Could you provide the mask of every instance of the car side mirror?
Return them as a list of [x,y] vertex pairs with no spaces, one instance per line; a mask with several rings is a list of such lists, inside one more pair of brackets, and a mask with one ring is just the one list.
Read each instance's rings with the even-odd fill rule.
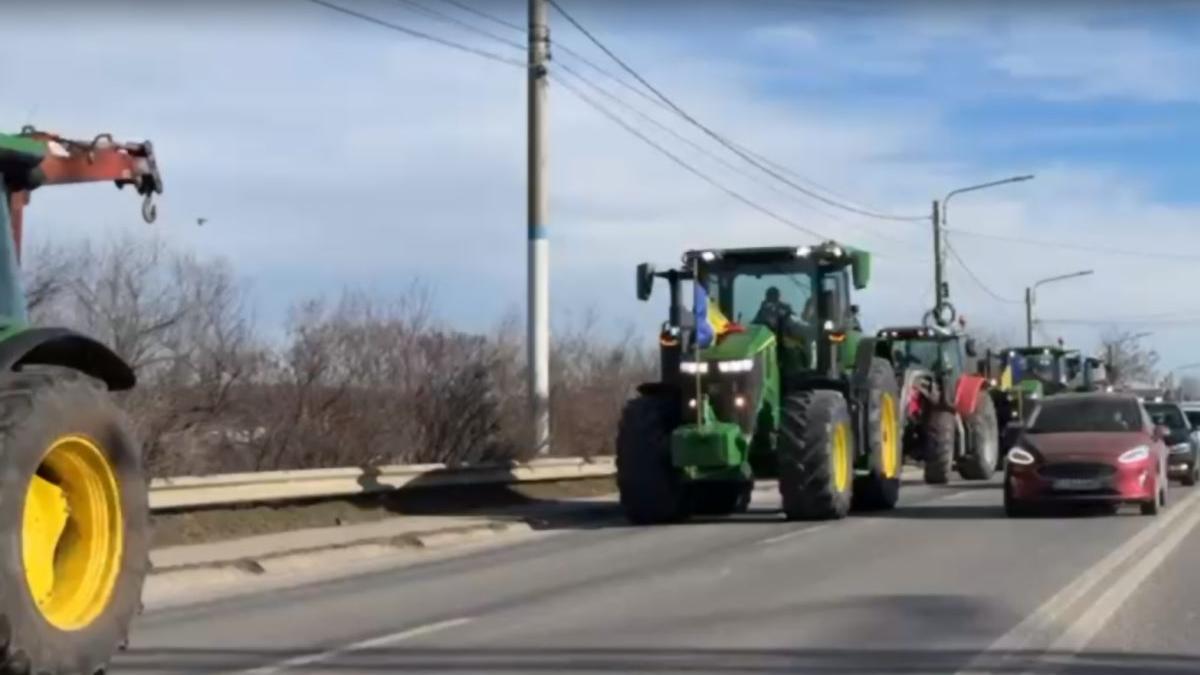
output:
[[967,339],[964,345],[964,349],[967,356],[971,357],[975,357],[978,355],[976,343],[974,339]]
[[655,269],[651,263],[642,263],[637,266],[636,274],[637,292],[637,296],[640,301],[645,301],[649,299],[652,293]]
[[1167,427],[1160,425],[1156,425],[1153,430],[1152,435],[1153,439],[1157,441],[1162,441],[1167,438],[1169,434],[1169,430]]

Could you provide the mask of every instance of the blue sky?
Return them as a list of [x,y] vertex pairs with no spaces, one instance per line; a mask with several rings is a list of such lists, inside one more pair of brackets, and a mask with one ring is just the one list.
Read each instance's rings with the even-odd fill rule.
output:
[[[277,330],[291,301],[348,287],[395,293],[419,277],[435,288],[446,320],[483,330],[524,302],[524,79],[522,71],[406,37],[299,0],[147,5],[103,0],[87,3],[49,0],[7,10],[0,32],[0,121],[12,129],[28,123],[84,138],[100,131],[155,140],[166,184],[158,235],[206,255],[226,257],[249,283],[265,332]],[[773,0],[684,3],[560,1],[670,96],[719,131],[859,203],[894,212],[920,213],[949,189],[1018,173],[1037,173],[1033,182],[955,198],[950,225],[986,233],[1200,257],[1200,67],[1200,9],[1192,3],[845,2]],[[620,327],[631,324],[650,338],[664,308],[637,303],[632,294],[633,265],[644,259],[668,265],[690,247],[805,242],[807,237],[771,221],[687,174],[552,84],[549,164],[554,317],[562,321],[591,307]],[[1197,261],[1124,257],[1014,245],[954,234],[952,241],[976,275],[997,295],[1014,300],[1031,281],[1086,266],[1096,276],[1043,289],[1040,316],[1120,318],[1175,310],[1200,317],[1200,300],[1187,297]],[[807,226],[878,251],[877,284],[860,299],[870,324],[912,322],[929,306],[929,227],[831,214],[763,178],[749,180],[649,127],[643,129],[727,185]],[[67,239],[122,229],[152,233],[137,221],[137,201],[105,185],[38,195],[29,216],[34,239]],[[950,272],[953,299],[971,324],[1017,339],[1021,334],[1022,306],[996,300],[955,266]],[[334,0],[375,16],[520,58],[520,53],[424,17],[396,0]],[[1197,361],[1198,325],[1148,327],[1167,364]],[[553,17],[552,39],[610,65],[558,16]],[[1104,326],[1047,326],[1047,334],[1090,346]],[[704,138],[621,88],[612,91],[698,143]],[[473,0],[477,7],[522,24],[524,2]],[[520,43],[523,37],[500,26],[479,24]],[[418,0],[441,11],[457,12],[441,0]],[[558,50],[558,63],[586,68]],[[67,49],[45,50],[47,34]]]

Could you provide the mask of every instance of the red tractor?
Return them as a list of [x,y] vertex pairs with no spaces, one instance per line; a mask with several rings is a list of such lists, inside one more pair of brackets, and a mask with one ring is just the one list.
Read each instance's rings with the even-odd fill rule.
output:
[[983,376],[968,372],[967,359],[975,356],[974,341],[950,329],[917,326],[884,328],[877,333],[877,351],[892,360],[900,381],[902,415],[905,420],[903,442],[904,452],[908,457],[923,463],[925,483],[946,484],[953,468],[964,480],[987,480],[993,475],[999,460],[999,439],[996,409],[987,391],[989,382]]

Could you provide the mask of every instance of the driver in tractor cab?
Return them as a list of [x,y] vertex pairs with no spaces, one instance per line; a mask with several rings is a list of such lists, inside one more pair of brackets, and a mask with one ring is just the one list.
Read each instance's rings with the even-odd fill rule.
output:
[[795,314],[790,304],[783,301],[778,287],[772,286],[766,290],[765,296],[755,317],[753,322],[774,328],[782,325],[787,318]]

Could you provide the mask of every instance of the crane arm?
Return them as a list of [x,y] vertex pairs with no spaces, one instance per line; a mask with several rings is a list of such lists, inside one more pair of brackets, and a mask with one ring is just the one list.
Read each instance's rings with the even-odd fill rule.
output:
[[153,195],[162,193],[162,184],[151,142],[118,143],[108,134],[102,134],[89,141],[77,141],[27,127],[15,136],[0,135],[0,160],[7,160],[4,177],[8,191],[14,241],[19,255],[21,239],[23,207],[28,203],[30,191],[42,186],[91,182],[112,181],[119,189],[131,184],[143,198],[142,216],[149,223],[157,218]]

